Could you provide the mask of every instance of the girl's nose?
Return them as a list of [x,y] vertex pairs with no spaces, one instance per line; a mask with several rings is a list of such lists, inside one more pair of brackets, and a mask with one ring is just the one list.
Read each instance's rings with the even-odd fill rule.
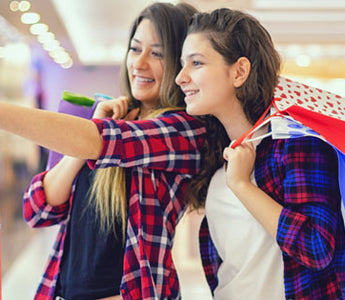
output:
[[136,56],[133,63],[133,67],[136,69],[142,69],[146,68],[148,64],[147,60],[147,56],[146,53],[143,52]]
[[180,86],[187,82],[189,80],[189,76],[187,76],[187,72],[186,72],[185,68],[184,69],[183,67],[177,75],[175,79],[175,83]]

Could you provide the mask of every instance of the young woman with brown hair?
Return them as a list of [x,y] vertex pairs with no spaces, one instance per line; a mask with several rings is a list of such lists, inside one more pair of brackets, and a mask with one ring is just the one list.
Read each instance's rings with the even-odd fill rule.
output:
[[[199,205],[205,206],[206,215],[200,233],[200,248],[206,276],[215,299],[256,299],[345,299],[345,242],[344,221],[341,214],[341,197],[339,189],[337,155],[330,145],[318,138],[312,136],[284,139],[272,139],[267,133],[271,128],[266,124],[251,137],[258,140],[245,142],[235,148],[227,147],[223,153],[227,163],[226,168],[220,168],[211,179],[205,204],[200,200]],[[255,18],[242,12],[228,9],[221,9],[208,13],[196,14],[193,18],[183,47],[181,60],[183,67],[176,80],[184,92],[187,112],[192,115],[213,115],[223,124],[230,140],[235,141],[248,132],[271,104],[280,69],[280,59],[269,34]]]

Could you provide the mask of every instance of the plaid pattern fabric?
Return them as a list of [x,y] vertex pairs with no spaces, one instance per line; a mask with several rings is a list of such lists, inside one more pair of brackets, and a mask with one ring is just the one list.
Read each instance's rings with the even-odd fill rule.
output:
[[[57,206],[52,206],[47,204],[43,186],[43,181],[45,174],[49,171],[46,171],[34,176],[30,184],[27,188],[24,195],[23,210],[24,218],[31,227],[38,227],[36,228],[51,226],[61,224],[57,237],[47,263],[44,274],[38,287],[34,300],[44,300],[53,299],[54,295],[54,289],[56,285],[57,276],[59,271],[59,267],[63,250],[63,244],[66,233],[72,198],[64,204]],[[73,195],[74,188],[72,192]]]
[[199,247],[200,253],[202,260],[204,271],[208,285],[210,286],[212,294],[218,284],[218,279],[216,275],[218,271],[220,265],[222,261],[216,249],[210,236],[208,225],[206,216],[204,217],[200,226],[199,237]]
[[[131,187],[126,244],[121,292],[123,299],[181,299],[177,275],[172,259],[171,251],[176,225],[184,213],[185,207],[183,197],[186,184],[191,177],[199,170],[200,158],[199,150],[202,146],[206,130],[198,121],[183,112],[166,112],[161,117],[151,120],[133,121],[129,122],[121,121],[116,122],[110,119],[93,119],[103,137],[103,148],[100,158],[96,161],[89,161],[89,165],[94,168],[117,166],[131,168]],[[69,205],[57,208],[53,208],[45,203],[45,197],[42,184],[44,173],[35,176],[24,197],[24,214],[26,219],[31,226],[47,226],[63,221],[53,252],[36,295],[36,300],[52,299],[58,273],[69,212]]]
[[[344,222],[341,215],[340,206],[341,202],[338,183],[338,169],[336,152],[328,144],[315,137],[301,137],[303,138],[273,140],[269,138],[264,139],[258,147],[255,168],[255,176],[258,186],[284,207],[279,220],[278,231],[276,239],[283,253],[284,267],[284,278],[286,299],[323,299],[336,300],[345,299],[345,237]],[[214,254],[210,243],[206,240],[205,236],[209,235],[207,226],[204,226],[201,231],[202,237],[200,247],[203,249],[201,253],[206,276],[210,278],[216,278],[217,261],[210,258],[208,253]],[[212,268],[207,264],[213,263]]]

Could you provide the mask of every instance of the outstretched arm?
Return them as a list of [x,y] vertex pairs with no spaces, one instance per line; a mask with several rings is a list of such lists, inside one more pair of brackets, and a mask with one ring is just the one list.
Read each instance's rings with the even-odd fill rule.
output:
[[71,156],[86,159],[98,159],[102,146],[102,140],[96,126],[92,121],[77,117],[65,114],[57,113],[0,102],[0,128],[28,139],[40,145],[58,152]]
[[[68,200],[72,191],[72,186],[76,176],[85,163],[85,160],[80,159],[67,156],[64,156],[61,161],[46,174],[44,178],[44,189],[47,203],[53,206],[60,205]],[[99,118],[105,116],[112,115],[112,118],[116,120],[124,118],[126,120],[130,120],[136,117],[138,110],[131,111],[131,113],[127,114],[128,110],[128,99],[125,97],[120,97],[114,99],[108,103],[100,103],[97,108],[94,117]],[[109,103],[111,107],[107,109],[103,106],[109,107]]]

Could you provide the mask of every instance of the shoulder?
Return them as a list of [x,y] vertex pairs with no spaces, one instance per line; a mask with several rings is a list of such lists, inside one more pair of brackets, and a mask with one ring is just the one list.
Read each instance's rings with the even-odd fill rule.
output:
[[309,168],[321,168],[323,164],[329,167],[337,169],[337,154],[333,147],[326,142],[319,138],[310,136],[306,136],[304,137],[287,139],[284,143],[284,147],[281,147],[281,159],[287,164],[292,163],[307,164]]
[[303,137],[284,139],[275,139],[268,138],[259,145],[257,151],[255,170],[257,176],[266,178],[269,175],[275,178],[285,177],[289,174],[294,177],[302,172],[311,176],[315,176],[322,173],[329,174],[330,177],[336,178],[336,174],[338,169],[338,159],[337,154],[331,145],[319,138],[308,136]]
[[184,111],[178,110],[180,111],[174,110],[170,111],[167,111],[153,119],[148,120],[146,121],[154,123],[156,127],[166,127],[169,132],[172,133],[175,131],[180,135],[185,137],[192,136],[196,137],[197,136],[202,136],[206,133],[206,129],[205,125],[203,121],[188,114]]

